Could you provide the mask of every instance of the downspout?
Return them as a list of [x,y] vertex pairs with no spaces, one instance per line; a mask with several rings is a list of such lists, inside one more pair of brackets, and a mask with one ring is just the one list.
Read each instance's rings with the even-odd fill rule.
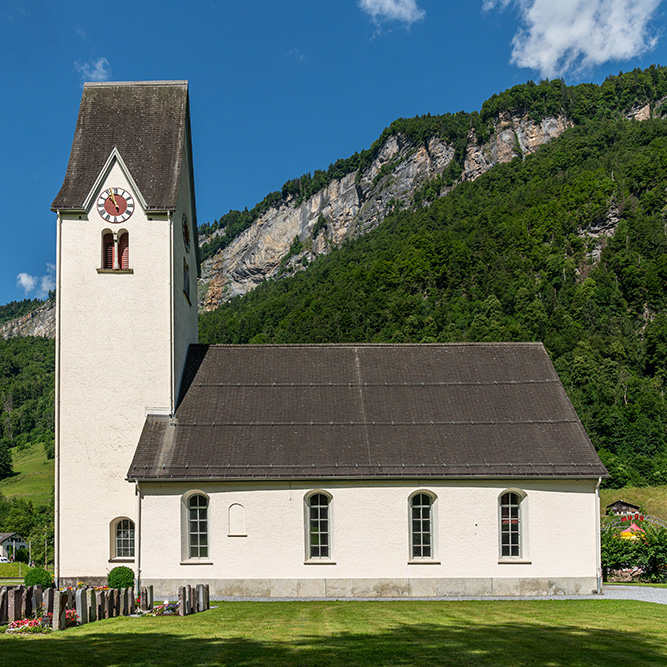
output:
[[55,362],[55,416],[55,438],[54,465],[55,469],[54,492],[54,570],[56,586],[59,586],[60,574],[60,464],[61,457],[60,452],[60,380],[61,318],[61,288],[62,222],[60,210],[57,214],[57,252],[56,275],[56,339]]
[[175,376],[174,324],[175,278],[174,274],[173,239],[174,233],[172,212],[168,211],[169,235],[169,291],[170,337],[169,341],[170,353],[170,415],[174,415],[176,397],[174,396]]
[[600,476],[596,485],[595,494],[595,500],[596,540],[596,566],[597,594],[602,594],[602,577],[601,554],[601,535],[600,512],[600,504],[599,491],[602,479]]
[[135,575],[136,580],[135,597],[141,590],[141,551],[142,544],[141,539],[142,511],[141,513],[142,506],[141,502],[142,498],[139,482],[135,480],[135,494],[137,498],[137,507],[135,535],[136,570]]

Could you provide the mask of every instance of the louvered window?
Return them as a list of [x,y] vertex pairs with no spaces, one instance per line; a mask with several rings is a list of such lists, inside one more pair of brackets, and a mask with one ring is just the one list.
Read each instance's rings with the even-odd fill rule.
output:
[[113,234],[108,233],[103,236],[102,261],[102,269],[114,269],[114,243]]
[[125,270],[129,269],[129,233],[124,233],[119,239],[118,249],[119,257],[119,268]]

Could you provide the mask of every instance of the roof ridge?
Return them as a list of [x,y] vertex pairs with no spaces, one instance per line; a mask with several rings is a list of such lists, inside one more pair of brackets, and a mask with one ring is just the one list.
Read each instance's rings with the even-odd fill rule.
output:
[[84,88],[89,87],[103,87],[126,86],[188,86],[188,80],[156,80],[152,81],[111,81],[89,82],[84,82]]

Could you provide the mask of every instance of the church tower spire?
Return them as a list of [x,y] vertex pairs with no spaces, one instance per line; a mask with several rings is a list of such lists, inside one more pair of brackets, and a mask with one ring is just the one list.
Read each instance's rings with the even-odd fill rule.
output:
[[197,341],[196,279],[199,271],[196,218],[187,81],[165,82],[97,83],[85,85],[66,176],[52,207],[57,214],[56,425],[56,574],[61,584],[101,580],[117,562],[136,568],[134,537],[137,523],[135,489],[124,479],[147,414],[174,414],[187,347]]

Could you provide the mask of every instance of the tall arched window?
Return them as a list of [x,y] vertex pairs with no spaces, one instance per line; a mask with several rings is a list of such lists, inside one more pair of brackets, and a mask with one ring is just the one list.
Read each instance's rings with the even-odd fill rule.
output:
[[208,500],[204,495],[197,494],[192,496],[188,500],[188,536],[189,558],[208,558]]
[[117,522],[115,532],[115,558],[134,558],[135,552],[135,523],[128,519],[122,519]]
[[522,557],[521,540],[521,505],[522,497],[518,492],[508,491],[501,495],[500,500],[500,548],[501,558],[518,558]]
[[311,559],[329,559],[331,542],[330,537],[330,498],[323,493],[314,493],[308,497],[307,503],[308,515],[308,557]]
[[433,498],[427,493],[420,492],[413,495],[410,500],[411,524],[411,559],[432,559],[434,554],[433,521]]

